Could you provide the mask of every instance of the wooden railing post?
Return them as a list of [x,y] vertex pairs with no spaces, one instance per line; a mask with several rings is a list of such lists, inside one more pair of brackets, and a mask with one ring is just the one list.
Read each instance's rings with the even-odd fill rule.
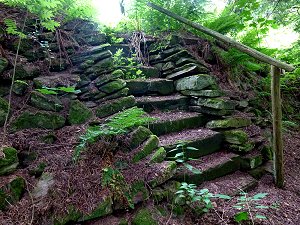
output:
[[272,104],[273,126],[273,145],[274,163],[274,167],[275,183],[277,187],[282,188],[284,185],[284,178],[283,151],[282,128],[282,115],[281,102],[280,85],[280,81],[281,69],[275,66],[271,66],[271,88]]

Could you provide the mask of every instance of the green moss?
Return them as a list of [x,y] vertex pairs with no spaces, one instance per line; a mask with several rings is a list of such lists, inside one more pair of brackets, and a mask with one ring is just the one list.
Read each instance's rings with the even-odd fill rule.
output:
[[150,160],[150,163],[159,163],[163,161],[164,161],[165,158],[167,153],[166,154],[166,150],[162,147],[160,147],[152,156]]
[[0,189],[0,210],[5,210],[7,206],[7,205],[17,203],[15,202],[19,201],[23,194],[25,190],[25,185],[26,187],[25,180],[21,177],[16,177],[8,184],[1,188]]
[[96,109],[96,113],[97,117],[102,118],[109,116],[113,114],[121,111],[128,108],[133,107],[136,103],[134,96],[127,96],[129,97],[118,98],[120,99],[113,100],[110,102],[104,103]]
[[55,113],[45,112],[38,112],[32,113],[34,112],[25,111],[14,121],[13,122],[11,127],[11,131],[15,132],[16,131],[24,129],[33,128],[53,129],[57,129],[63,127],[65,123],[65,118],[60,115]]
[[95,84],[98,86],[100,86],[104,84],[109,82],[110,81],[115,80],[119,78],[124,77],[124,73],[119,69],[120,70],[116,70],[111,73],[112,74],[107,74],[99,76],[95,81]]
[[57,139],[56,135],[52,133],[46,135],[42,137],[41,136],[41,141],[42,141],[47,144],[53,144]]
[[129,141],[129,145],[131,149],[133,149],[137,147],[145,141],[152,133],[150,130],[145,127],[141,126],[138,127],[138,128],[131,133]]
[[14,83],[13,88],[13,92],[17,95],[24,95],[26,91],[29,86],[28,83],[24,82],[26,81],[16,80]]
[[130,192],[131,198],[134,204],[140,203],[140,202],[144,201],[149,198],[149,192],[145,185],[145,182],[143,181],[135,181],[132,185],[131,183]]
[[8,102],[4,99],[0,97],[0,126],[4,125],[6,116],[8,111]]
[[225,141],[231,144],[238,144],[238,145],[246,143],[248,141],[248,137],[247,133],[241,130],[231,130],[229,131],[225,131],[224,133]]
[[228,118],[230,119],[219,120],[215,120],[211,121],[206,124],[206,127],[212,129],[219,129],[234,128],[238,128],[247,126],[251,125],[251,120],[247,118]]
[[3,147],[3,152],[5,155],[5,157],[4,158],[0,158],[0,176],[3,175],[11,173],[15,170],[18,165],[18,161],[17,150],[11,147],[5,147],[4,149]]
[[118,91],[125,87],[126,87],[126,82],[124,80],[118,79],[116,80],[115,80],[103,85],[104,86],[99,87],[99,90],[107,94],[110,94]]
[[71,125],[76,124],[81,124],[87,122],[93,115],[92,111],[81,102],[79,100],[75,100],[71,102],[70,107],[68,118],[68,121]]
[[124,218],[123,218],[119,221],[118,225],[128,225],[129,224],[127,220]]
[[139,161],[152,153],[154,149],[156,149],[158,147],[159,141],[158,137],[152,134],[143,146],[139,151],[139,152],[134,155],[132,161],[133,162],[135,163]]
[[40,177],[43,173],[47,165],[47,164],[43,162],[41,163],[35,168],[31,170],[29,170],[29,174],[36,177]]
[[61,101],[59,100],[57,96],[49,95],[44,95],[41,93],[34,91],[31,94],[31,99],[30,97],[31,105],[39,109],[50,111],[54,111],[57,112],[62,110],[63,109],[63,105]]
[[75,209],[76,208],[72,206],[70,207],[69,207],[67,215],[63,217],[55,219],[54,221],[54,225],[64,225],[76,223],[80,218],[82,215],[82,214],[79,210]]
[[82,222],[98,218],[111,214],[113,211],[113,207],[112,209],[113,203],[112,198],[109,196],[107,196],[103,198],[103,200],[98,206],[91,214],[83,216],[82,220],[81,218],[80,221],[81,222]]
[[1,75],[3,71],[7,68],[8,64],[8,60],[4,58],[0,57],[0,73]]
[[226,100],[219,98],[199,98],[195,103],[200,106],[202,106],[215,109],[224,110],[234,110],[235,108],[236,103],[232,101],[228,100]]
[[155,178],[150,181],[149,182],[149,183],[151,187],[155,187],[165,182],[174,176],[175,173],[177,168],[177,165],[175,161],[171,161],[167,162],[164,163],[166,163],[163,168],[162,168],[160,172]]
[[158,223],[154,220],[150,211],[148,211],[150,210],[145,208],[140,210],[139,210],[135,217],[134,217],[132,221],[132,225],[158,225]]
[[242,145],[234,145],[234,144],[229,146],[230,150],[234,151],[235,152],[239,152],[243,153],[250,152],[254,147],[255,146],[254,143],[250,142],[247,142]]

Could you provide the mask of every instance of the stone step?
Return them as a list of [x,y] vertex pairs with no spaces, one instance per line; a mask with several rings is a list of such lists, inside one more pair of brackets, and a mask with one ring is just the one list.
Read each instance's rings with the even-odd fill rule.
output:
[[144,109],[146,112],[150,112],[156,110],[166,111],[167,110],[183,109],[187,109],[189,101],[188,97],[180,95],[168,95],[166,96],[148,96],[136,97],[137,106]]
[[193,112],[181,111],[170,111],[168,112],[155,112],[149,113],[149,117],[150,116],[157,119],[156,120],[148,124],[148,127],[154,134],[159,135],[167,134],[168,133],[181,131],[185,129],[189,129],[196,128],[202,126],[206,123],[205,117],[202,114]]
[[160,136],[159,137],[160,141],[160,145],[166,149],[167,153],[167,157],[173,157],[182,150],[174,151],[170,152],[170,150],[174,150],[179,141],[186,142],[186,146],[191,147],[197,148],[197,151],[187,151],[187,157],[192,158],[199,158],[205,155],[211,154],[219,150],[223,141],[223,136],[221,133],[213,131],[208,129],[203,128],[199,128],[195,129],[189,129]]
[[210,193],[215,194],[223,194],[231,196],[233,196],[237,195],[242,191],[248,192],[254,189],[257,185],[258,181],[251,176],[249,174],[238,171],[237,171],[233,173],[216,179],[211,181],[207,181],[203,183],[198,187],[201,189],[208,189]]
[[134,79],[126,80],[127,84],[127,86],[129,89],[129,94],[131,94],[135,96],[149,95],[153,94],[162,95],[169,95],[173,93],[174,91],[174,85],[172,80],[170,80],[157,78],[155,79]]
[[189,170],[183,165],[178,167],[174,179],[178,181],[183,182],[191,183],[199,185],[205,181],[209,181],[235,172],[240,169],[240,156],[232,153],[218,152],[213,154],[202,157],[201,159],[186,162],[194,168],[201,171],[201,173],[194,173]]

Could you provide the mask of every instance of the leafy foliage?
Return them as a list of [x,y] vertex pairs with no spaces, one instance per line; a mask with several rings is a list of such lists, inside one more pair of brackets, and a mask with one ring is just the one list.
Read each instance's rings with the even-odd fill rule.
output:
[[20,31],[19,31],[17,27],[16,22],[11,19],[4,19],[4,24],[5,24],[7,28],[6,27],[6,32],[9,34],[18,36],[22,38],[26,38],[26,35]]
[[18,7],[23,8],[36,15],[39,17],[41,25],[47,29],[52,31],[59,27],[61,22],[69,20],[76,18],[91,18],[94,12],[90,1],[80,0],[12,0],[0,0],[0,2],[13,7]]
[[35,89],[39,92],[43,94],[52,95],[56,95],[60,93],[61,92],[68,93],[72,93],[77,94],[81,92],[80,90],[75,90],[75,87],[60,87],[52,88],[44,86],[40,89]]
[[107,136],[112,136],[126,133],[130,129],[134,127],[146,124],[155,119],[145,116],[145,112],[141,109],[136,107],[134,107],[119,113],[111,118],[107,123],[102,124],[98,126],[93,126],[89,127],[84,135],[80,136],[80,142],[77,146],[74,153],[73,158],[74,161],[77,161],[81,153],[85,148],[87,144],[95,143],[100,137]]

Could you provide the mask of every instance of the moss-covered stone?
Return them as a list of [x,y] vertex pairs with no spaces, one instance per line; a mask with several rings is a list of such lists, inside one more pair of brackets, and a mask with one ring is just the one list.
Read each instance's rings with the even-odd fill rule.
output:
[[2,84],[2,80],[1,82],[0,87],[0,97],[1,97],[5,96],[9,94],[9,88],[10,90],[9,84],[4,84],[6,83]]
[[234,128],[238,128],[247,126],[251,125],[251,120],[247,118],[228,118],[230,119],[219,120],[215,120],[211,121],[206,124],[206,127],[212,129],[219,129]]
[[198,75],[197,75],[186,77],[180,79],[175,82],[175,86],[177,91],[193,90],[194,91],[201,90],[214,84],[215,84],[215,80],[212,76],[205,74],[200,74]]
[[160,74],[159,75],[159,70],[155,67],[139,66],[135,68],[138,70],[141,70],[142,71],[142,75],[147,78],[158,78]]
[[152,133],[150,130],[145,127],[141,126],[138,127],[138,128],[133,131],[130,135],[129,140],[128,139],[130,149],[133,149],[137,147],[143,143],[147,138],[149,138]]
[[105,102],[111,100],[127,96],[129,91],[129,89],[128,88],[124,88],[120,90],[115,93],[108,95],[104,97],[102,97],[98,99],[99,96],[94,96],[94,99],[96,99],[96,102],[99,103]]
[[247,142],[248,141],[248,137],[247,133],[241,130],[232,130],[228,131],[224,131],[224,133],[225,141],[231,144],[234,144],[241,145]]
[[91,67],[84,72],[87,74],[95,74],[103,72],[103,70],[105,70],[109,68],[112,68],[113,66],[113,59],[111,56],[110,58],[106,58],[101,60]]
[[104,197],[103,197],[101,202],[99,203],[97,208],[88,215],[83,216],[79,221],[82,222],[98,218],[111,214],[113,211],[113,202],[111,197],[110,196],[106,196]]
[[32,128],[53,129],[57,129],[63,127],[65,123],[65,118],[62,116],[58,114],[49,112],[41,112],[43,111],[37,112],[33,112],[25,111],[18,117],[14,120],[11,126],[11,131],[13,132],[24,129]]
[[251,153],[247,155],[241,157],[241,169],[247,170],[254,169],[263,164],[263,159],[262,155],[258,152],[254,154]]
[[40,177],[43,173],[47,165],[46,163],[42,162],[43,163],[39,163],[38,166],[30,170],[29,169],[29,174],[36,177],[36,178]]
[[165,161],[167,162],[160,163],[159,173],[158,171],[156,175],[156,176],[149,181],[150,186],[153,188],[164,183],[175,175],[177,167],[177,166],[176,162],[172,161]]
[[63,108],[63,103],[59,100],[57,96],[49,95],[45,95],[39,92],[35,91],[34,90],[31,94],[30,102],[32,106],[33,106],[36,108],[48,111],[52,111],[57,112],[61,111]]
[[119,78],[125,77],[124,76],[124,74],[122,70],[119,69],[114,71],[110,74],[104,74],[98,77],[95,81],[96,86],[100,86],[111,81],[116,80]]
[[180,182],[174,181],[168,181],[161,187],[157,187],[152,190],[152,196],[156,203],[158,203],[165,200],[171,203],[173,202],[175,198],[175,194],[178,190],[181,184]]
[[57,140],[57,136],[53,133],[48,134],[46,135],[41,137],[41,141],[42,141],[47,144],[52,144]]
[[3,150],[3,152],[5,156],[4,158],[0,158],[0,176],[9,174],[15,171],[17,167],[19,162],[17,154],[17,150],[15,148],[9,147],[4,147]]
[[8,101],[7,101],[4,99],[0,97],[0,126],[3,126],[4,125],[8,110]]
[[96,116],[100,118],[102,118],[106,117],[123,110],[134,106],[136,103],[134,96],[127,96],[129,97],[118,98],[120,99],[113,100],[109,102],[104,103],[97,108],[96,111]]
[[63,216],[59,218],[54,219],[54,225],[64,225],[76,223],[82,216],[82,214],[79,210],[75,209],[76,208],[72,206],[70,207],[69,207],[67,215]]
[[157,149],[155,153],[151,156],[150,163],[158,163],[163,162],[165,158],[167,153],[166,154],[166,150],[162,147],[161,147]]
[[158,224],[153,217],[151,213],[148,208],[142,208],[144,209],[140,209],[133,219],[131,224],[134,225],[158,225]]
[[120,219],[120,220],[118,224],[119,225],[128,225],[129,224],[127,220],[124,218]]
[[0,210],[5,210],[6,208],[9,204],[13,204],[20,200],[25,190],[26,184],[25,185],[25,180],[21,177],[15,177],[6,185],[2,187],[0,187]]
[[137,204],[144,201],[148,199],[150,195],[148,190],[146,186],[144,181],[135,181],[130,187],[131,192],[130,193],[133,204]]
[[14,83],[13,87],[13,91],[16,95],[20,95],[20,96],[24,95],[29,86],[27,82],[19,80],[16,80]]
[[223,93],[219,90],[200,90],[196,91],[192,90],[184,90],[180,92],[184,95],[200,97],[210,97],[208,98],[219,97],[223,95]]
[[31,64],[23,64],[21,65],[17,65],[16,68],[15,75],[15,79],[21,80],[25,80],[27,79],[36,77],[40,75],[40,68],[38,66],[34,66]]
[[8,64],[8,60],[2,57],[0,57],[0,73],[1,75],[6,68],[7,68]]
[[33,81],[36,88],[49,87],[49,88],[64,87],[73,87],[75,86],[81,81],[80,76],[79,76],[75,74],[68,74],[60,73],[50,76],[40,76],[34,79]]
[[235,108],[236,103],[230,100],[227,100],[219,98],[198,98],[197,100],[193,100],[192,103],[192,104],[200,106],[202,106],[215,109],[224,110],[234,110]]
[[191,106],[189,107],[190,111],[199,112],[205,114],[217,116],[221,116],[230,115],[234,112],[234,110],[218,109],[211,108],[202,106]]
[[118,91],[124,88],[125,86],[126,88],[126,83],[125,81],[121,79],[116,79],[118,80],[114,80],[106,84],[103,84],[105,85],[99,87],[99,89],[102,93],[103,92],[107,94],[110,94]]
[[135,95],[135,96],[140,95],[152,94],[165,95],[169,95],[173,93],[174,91],[174,86],[173,81],[164,79],[133,79],[125,81],[127,82],[127,86],[130,90],[129,93]]
[[151,135],[147,141],[145,143],[133,157],[132,160],[132,162],[136,163],[137,162],[151,154],[154,150],[155,149],[158,147],[159,141],[158,137],[154,135]]
[[73,100],[75,101],[71,101],[70,106],[69,114],[67,119],[68,121],[71,125],[76,124],[81,124],[87,122],[93,115],[92,111],[81,102],[78,100]]
[[242,145],[237,145],[233,144],[229,146],[229,149],[234,152],[245,153],[250,152],[255,146],[255,144],[249,141],[250,142],[247,142]]
[[[168,79],[177,80],[181,78],[187,77],[196,74],[203,73],[207,73],[208,71],[209,70],[205,67],[199,65],[197,64],[192,63],[184,65],[181,67],[177,68],[173,70],[171,74],[169,74],[166,76]],[[167,70],[166,72],[163,74],[166,74]]]

